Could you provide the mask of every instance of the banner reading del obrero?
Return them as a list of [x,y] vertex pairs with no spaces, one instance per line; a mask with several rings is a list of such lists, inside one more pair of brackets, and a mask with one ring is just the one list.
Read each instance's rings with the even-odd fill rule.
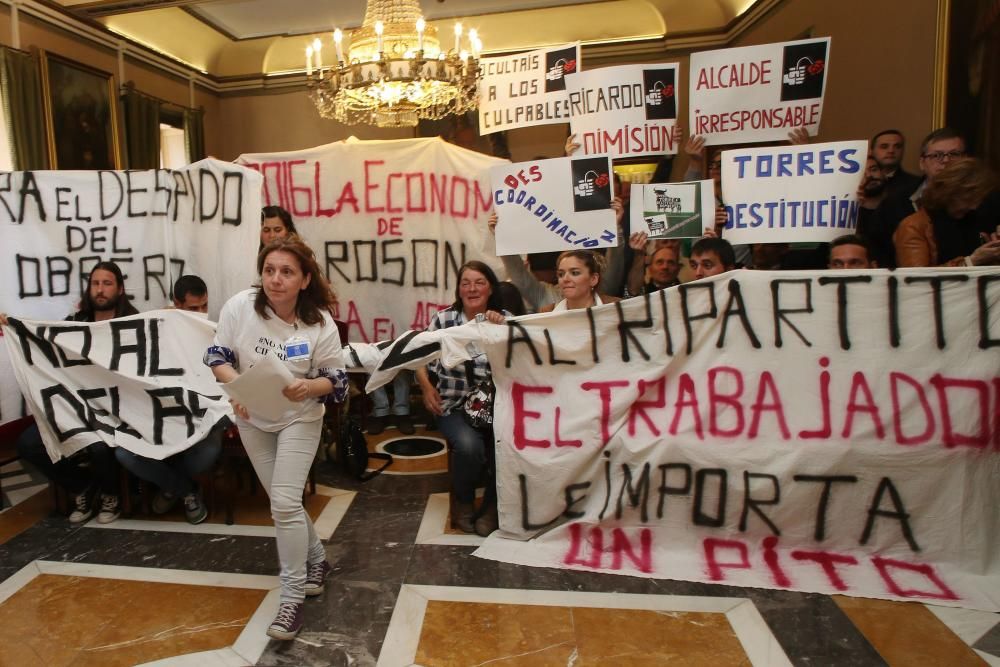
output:
[[785,139],[791,130],[804,126],[812,137],[818,133],[828,72],[831,41],[829,37],[697,53],[691,55],[690,95],[690,133],[704,137],[708,145],[762,142]]
[[580,70],[579,43],[521,53],[513,56],[480,59],[482,75],[479,85],[479,130],[482,135],[515,128],[569,122],[570,116],[564,75]]

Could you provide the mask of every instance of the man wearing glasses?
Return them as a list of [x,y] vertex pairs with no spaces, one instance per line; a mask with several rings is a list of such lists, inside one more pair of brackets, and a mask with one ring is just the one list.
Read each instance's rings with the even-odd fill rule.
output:
[[[919,210],[919,200],[929,182],[948,164],[953,160],[966,155],[966,143],[964,137],[952,128],[945,127],[933,131],[922,141],[919,166],[924,178],[914,192],[907,196],[889,196],[882,202],[877,211],[880,226],[890,239],[902,220]],[[887,268],[895,268],[895,260],[890,264],[880,264]]]

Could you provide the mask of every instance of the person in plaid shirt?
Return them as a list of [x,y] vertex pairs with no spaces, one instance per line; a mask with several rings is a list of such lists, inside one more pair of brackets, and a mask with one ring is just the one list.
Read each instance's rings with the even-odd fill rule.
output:
[[[465,532],[489,535],[498,525],[495,483],[488,483],[482,511],[477,519],[474,504],[475,488],[484,468],[488,469],[492,481],[495,475],[494,446],[491,428],[476,428],[467,421],[463,408],[464,400],[482,383],[491,382],[491,371],[485,354],[481,352],[473,359],[451,369],[446,368],[437,360],[415,372],[422,391],[425,407],[438,418],[438,424],[452,451],[451,470],[452,486],[456,501],[454,524]],[[428,331],[462,325],[479,317],[495,323],[503,323],[506,313],[502,310],[498,278],[487,265],[478,261],[470,261],[463,265],[459,272],[455,303],[435,316],[428,327]]]

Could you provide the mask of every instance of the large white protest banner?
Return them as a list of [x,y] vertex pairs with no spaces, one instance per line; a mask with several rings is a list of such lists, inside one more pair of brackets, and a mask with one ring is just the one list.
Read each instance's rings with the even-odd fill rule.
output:
[[448,144],[439,138],[380,141],[361,141],[352,139],[298,151],[269,154],[243,154],[237,161],[263,174],[263,204],[281,206],[289,211],[301,236],[310,244],[339,297],[337,317],[347,323],[351,341],[390,340],[406,329],[423,329],[438,310],[454,302],[457,271],[466,260],[481,259],[501,271],[499,259],[482,255],[491,202],[489,168],[505,161]]
[[[139,310],[166,307],[173,281],[182,274],[199,274],[210,289],[210,312],[216,315],[227,298],[254,282],[255,256],[259,241],[260,175],[243,167],[209,158],[178,170],[7,172],[0,175],[0,311],[16,316],[43,319],[60,319],[75,311],[92,267],[100,261],[114,260],[124,272],[127,295]],[[21,398],[12,382],[0,386],[0,423],[22,416]],[[6,353],[0,353],[0,375],[11,377]]]
[[697,238],[702,236],[705,228],[712,228],[714,224],[715,207],[714,186],[712,179],[697,181],[660,184],[631,184],[630,189],[630,229],[634,231],[645,231],[650,238]]
[[734,272],[597,308],[513,319],[502,325],[480,323],[403,337],[383,351],[371,383],[384,383],[394,370],[438,356],[455,365],[474,343],[489,355],[497,390],[494,414],[501,533],[493,534],[475,555],[522,564],[734,585],[855,595],[1000,611],[1000,513],[1000,354],[1000,271],[994,269],[802,272]]
[[182,451],[205,438],[216,422],[232,413],[228,401],[209,368],[202,363],[203,352],[212,344],[216,325],[204,318],[181,310],[159,310],[97,323],[31,320],[11,318],[9,326],[3,327],[17,380],[25,395],[52,460],[70,455],[98,441],[158,460]]
[[614,195],[610,159],[605,155],[579,158],[557,158],[497,166],[491,169],[492,203],[498,216],[496,231],[496,255],[568,250],[578,248],[599,248],[617,245],[617,227],[611,203]]
[[841,235],[853,233],[856,227],[859,209],[857,190],[861,180],[867,152],[867,141],[847,141],[812,145],[738,149],[722,153],[722,191],[728,218],[724,234],[726,240],[733,244],[787,242],[828,242]]
[[495,421],[501,526],[506,536],[530,542],[490,539],[478,554],[511,562],[730,584],[925,601],[997,611],[1000,607],[1000,514],[1000,354],[1000,271],[967,271],[731,273],[614,305],[482,329],[497,388]]
[[690,57],[689,132],[704,137],[707,145],[760,142],[787,139],[790,130],[805,126],[811,136],[817,134],[822,114],[823,100],[829,69],[830,41],[829,37],[694,53]]
[[578,42],[507,56],[480,59],[481,78],[479,82],[479,132],[483,135],[515,128],[569,122],[570,118],[565,75],[580,71],[580,50]]
[[658,65],[627,65],[590,70],[567,75],[566,81],[571,117],[571,130],[581,147],[582,155],[608,154],[613,158],[652,155],[676,154],[680,136],[675,131],[677,115],[678,66],[672,62]]

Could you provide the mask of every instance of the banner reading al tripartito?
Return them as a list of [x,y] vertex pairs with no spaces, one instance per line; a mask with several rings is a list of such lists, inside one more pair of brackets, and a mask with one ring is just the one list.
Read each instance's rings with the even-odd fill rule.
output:
[[17,380],[30,407],[52,461],[68,456],[98,441],[155,459],[162,459],[182,451],[205,438],[215,423],[232,413],[227,398],[201,358],[212,342],[216,325],[205,318],[180,310],[162,310],[96,323],[30,320],[14,318],[3,329]]
[[690,115],[689,132],[704,137],[707,145],[750,143],[787,139],[790,131],[804,126],[812,137],[817,134],[822,114],[823,98],[829,73],[830,37],[695,53],[691,55],[689,91]]
[[482,77],[479,82],[479,130],[482,135],[515,128],[569,122],[570,116],[565,75],[580,71],[580,51],[577,43],[520,53],[515,55],[480,59]]
[[497,166],[491,169],[492,205],[498,216],[496,231],[496,251],[498,256],[536,252],[609,247],[617,244],[617,228],[614,211],[611,207],[613,186],[610,158],[604,155],[578,158],[557,158]]
[[722,189],[728,220],[723,236],[731,243],[828,242],[841,235],[853,233],[856,227],[858,215],[857,189],[861,179],[867,152],[867,141],[847,141],[797,146],[788,145],[766,148],[749,148],[724,151],[722,155]]
[[676,64],[669,63],[658,65],[628,65],[596,69],[566,75],[571,117],[571,131],[581,145],[581,155],[608,154],[613,158],[677,153],[678,136],[675,132],[677,113],[678,70]]
[[[174,280],[184,274],[198,274],[209,286],[209,311],[216,315],[227,298],[250,285],[255,277],[255,258],[259,240],[260,200],[260,175],[243,167],[209,159],[175,170],[13,172],[0,174],[0,310],[12,316],[59,320],[76,310],[91,269],[100,261],[112,260],[123,270],[127,295],[139,310],[166,307]],[[0,424],[22,416],[21,397],[12,382],[0,386]],[[0,373],[8,368],[6,354],[0,354]]]
[[844,594],[1000,610],[1000,512],[1000,273],[995,268],[969,271],[736,272],[611,305],[512,322],[507,327],[481,326],[482,344],[491,361],[496,388],[497,481],[502,534],[490,537],[476,555],[514,563],[744,586]]

